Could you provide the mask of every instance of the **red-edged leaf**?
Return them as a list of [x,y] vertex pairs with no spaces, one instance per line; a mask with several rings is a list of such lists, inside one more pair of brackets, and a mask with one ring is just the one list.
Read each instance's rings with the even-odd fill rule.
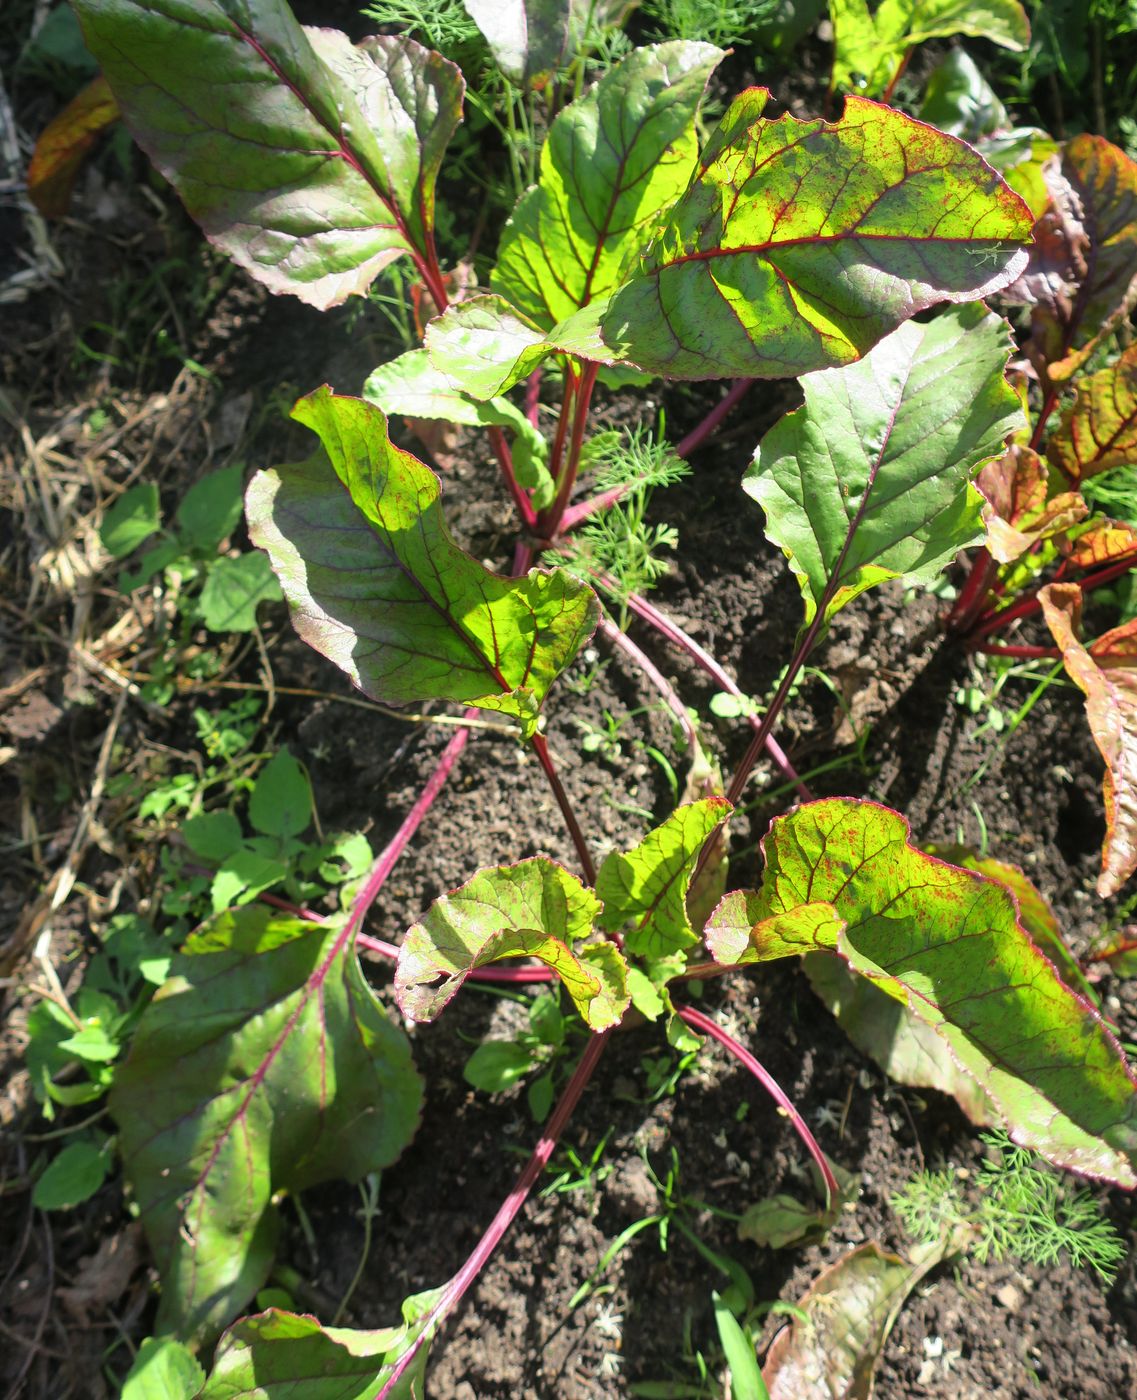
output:
[[918,311],[941,302],[973,302],[1007,285],[1025,269],[1032,221],[1028,207],[968,145],[884,106],[851,96],[837,122],[763,117],[769,92],[755,87],[736,97],[704,151],[688,189],[669,212],[660,232],[625,285],[607,299],[597,301],[558,327],[557,340],[584,343],[597,328],[605,345],[642,369],[684,379],[791,376],[851,363]]
[[1102,898],[1116,894],[1137,868],[1137,619],[1104,634],[1088,648],[1079,640],[1082,594],[1076,585],[1052,584],[1038,594],[1046,621],[1062,653],[1066,671],[1086,695],[1086,709],[1091,731],[1106,764],[1103,786],[1107,829],[1102,858],[1102,871],[1097,888]]
[[75,181],[84,159],[103,131],[119,118],[119,107],[104,76],[98,75],[51,121],[38,138],[27,173],[28,194],[38,211],[46,217],[62,217],[67,211]]
[[1026,273],[1005,292],[1006,297],[1032,306],[1032,356],[1053,383],[1065,382],[1081,367],[1104,337],[1115,329],[1137,300],[1137,163],[1100,136],[1080,135],[1067,143],[1059,156],[1046,163],[1043,171],[1052,204],[1035,225],[1035,244]]
[[1048,474],[1044,461],[1030,448],[1016,444],[1002,457],[981,468],[975,483],[985,499],[983,517],[988,536],[987,547],[994,559],[1001,564],[1011,563],[1038,542],[1066,530],[1083,520],[1088,513],[1088,507],[1078,492],[1065,492],[1048,500]]
[[1117,561],[1132,553],[1137,563],[1137,530],[1126,522],[1100,519],[1091,522],[1086,529],[1075,538],[1067,556],[1068,566],[1087,570]]
[[434,183],[444,150],[460,118],[464,84],[458,67],[403,36],[375,37],[354,48],[339,31],[302,28],[282,0],[75,0],[85,40],[101,64],[132,135],[175,188],[208,237],[271,291],[291,293],[322,309],[364,292],[381,269],[401,254],[428,249],[433,219]]
[[1047,455],[1065,474],[1069,481],[1078,482],[1115,467],[1137,462],[1137,348],[1137,344],[1129,347],[1113,365],[1078,381],[1076,400],[1047,444]]

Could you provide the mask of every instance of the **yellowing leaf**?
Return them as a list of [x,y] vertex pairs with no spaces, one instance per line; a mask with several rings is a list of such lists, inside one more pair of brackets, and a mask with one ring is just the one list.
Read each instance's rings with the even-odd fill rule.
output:
[[976,479],[976,485],[984,498],[983,518],[987,531],[987,548],[998,563],[1007,564],[1017,559],[1036,543],[1065,531],[1085,518],[1089,509],[1079,492],[1065,492],[1048,499],[1048,474],[1042,459],[1028,447],[1014,444],[1002,457],[983,466]]
[[1115,467],[1137,462],[1137,345],[1131,345],[1112,366],[1078,380],[1076,400],[1047,444],[1047,455],[1065,474],[1070,482],[1079,482]]
[[101,133],[119,118],[119,107],[104,76],[100,75],[87,84],[48,125],[38,138],[27,173],[28,194],[38,211],[46,217],[61,217],[67,212],[73,188],[84,158],[93,147]]

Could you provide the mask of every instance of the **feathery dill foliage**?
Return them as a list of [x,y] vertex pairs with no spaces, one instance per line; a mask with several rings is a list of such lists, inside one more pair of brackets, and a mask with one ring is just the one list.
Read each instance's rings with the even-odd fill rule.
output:
[[416,38],[431,48],[451,57],[464,48],[481,42],[480,32],[460,0],[374,0],[362,10],[364,14],[379,24]]
[[741,42],[772,17],[777,8],[777,0],[646,0],[641,13],[657,22],[662,37],[708,42],[720,47],[728,47]]
[[[665,523],[648,524],[645,517],[652,494],[690,474],[690,469],[661,434],[657,437],[652,430],[637,427],[628,432],[608,431],[595,435],[586,446],[581,466],[592,471],[592,490],[598,494],[626,487],[623,495],[612,505],[594,515],[574,534],[568,566],[604,574],[615,583],[611,590],[622,603],[621,626],[627,623],[626,599],[631,593],[646,593],[671,566],[661,553],[678,547],[678,530]],[[565,564],[564,556],[556,555],[555,562]]]
[[1125,1246],[1093,1197],[1085,1190],[1072,1187],[1031,1152],[1014,1144],[1004,1132],[983,1133],[982,1140],[994,1152],[977,1174],[978,1201],[972,1204],[964,1200],[957,1179],[949,1172],[922,1172],[891,1200],[892,1207],[907,1232],[920,1244],[958,1234],[969,1242],[963,1247],[979,1261],[1009,1257],[1046,1266],[1057,1262],[1064,1251],[1073,1265],[1092,1268],[1106,1283],[1111,1283],[1126,1254]]

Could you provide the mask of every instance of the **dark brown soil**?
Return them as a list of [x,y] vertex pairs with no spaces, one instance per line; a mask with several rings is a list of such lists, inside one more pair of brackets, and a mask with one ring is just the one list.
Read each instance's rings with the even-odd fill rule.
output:
[[[645,1229],[616,1257],[598,1290],[572,1312],[568,1303],[622,1229],[661,1208],[654,1181],[677,1164],[688,1230],[750,1273],[758,1301],[797,1300],[822,1267],[862,1240],[906,1247],[888,1199],[923,1164],[974,1172],[983,1152],[975,1131],[948,1098],[895,1088],[842,1037],[798,970],[783,966],[706,987],[702,1003],[752,1047],[812,1123],[826,1152],[861,1179],[862,1195],[823,1245],[778,1253],[743,1243],[723,1217],[778,1191],[804,1192],[800,1143],[768,1098],[723,1053],[709,1046],[658,1102],[649,1102],[648,1064],[668,1052],[650,1025],[614,1038],[564,1141],[592,1170],[570,1188],[564,1153],[434,1347],[427,1392],[438,1400],[558,1400],[629,1395],[635,1382],[674,1382],[674,1395],[721,1395],[710,1293],[726,1283],[678,1230]],[[24,939],[9,963],[3,1119],[5,1188],[0,1201],[0,1374],[12,1398],[101,1397],[153,1320],[144,1246],[115,1181],[70,1215],[33,1212],[25,1178],[45,1131],[20,1066],[23,1020],[48,966],[73,990],[99,920],[146,897],[146,863],[121,871],[132,815],[112,798],[81,858],[75,895],[52,920],[43,960],[32,959],[37,898],[67,856],[118,692],[66,651],[66,638],[94,636],[73,596],[42,568],[51,547],[19,433],[8,438],[2,524],[5,660],[0,676],[5,928]],[[101,470],[120,482],[148,462],[172,507],[190,481],[236,446],[252,466],[307,448],[269,407],[325,380],[349,393],[391,348],[373,312],[358,321],[267,298],[220,268],[165,196],[144,197],[97,166],[81,191],[72,222],[51,233],[64,270],[22,302],[0,307],[0,353],[16,422],[80,466],[93,454],[82,425],[96,406],[131,426],[66,499],[75,539],[102,492]],[[969,676],[968,660],[940,636],[937,600],[881,588],[841,614],[778,734],[817,795],[873,796],[907,814],[918,842],[966,840],[1021,865],[1051,901],[1075,953],[1100,929],[1105,912],[1092,894],[1102,834],[1100,765],[1087,737],[1080,694],[1056,683],[1016,731],[997,740],[952,700]],[[876,1371],[878,1400],[1135,1400],[1137,1391],[1137,1282],[1132,1255],[1112,1288],[1065,1264],[1044,1270],[959,1259],[934,1271],[902,1311]],[[520,1090],[491,1100],[464,1085],[461,1066],[479,1037],[508,1034],[523,1012],[516,1003],[469,987],[436,1024],[411,1032],[428,1091],[423,1125],[411,1149],[383,1178],[373,1244],[344,1323],[371,1328],[395,1322],[404,1296],[446,1281],[488,1224],[538,1135]],[[797,590],[738,482],[756,440],[794,400],[777,384],[759,387],[656,510],[681,526],[681,556],[656,598],[756,696],[767,692],[789,657],[801,612]],[[367,928],[393,942],[432,899],[482,867],[542,851],[574,864],[562,821],[534,760],[509,740],[487,733],[471,740],[430,818],[382,891]],[[558,685],[548,705],[548,740],[598,858],[669,811],[670,789],[648,743],[682,767],[669,724],[639,673],[597,643]],[[448,731],[279,695],[271,731],[309,766],[325,830],[366,828],[376,848],[395,830],[435,763]],[[209,380],[159,356],[134,353],[130,375],[76,353],[77,338],[108,319],[107,302],[126,266],[141,273],[169,254],[180,260],[174,286],[201,303],[168,323]],[[358,1267],[363,1236],[356,1189],[340,1184],[307,1193],[302,1218],[288,1202],[281,1262],[301,1277],[300,1302],[328,1320]],[[470,441],[444,480],[444,502],[457,534],[478,557],[507,568],[512,546],[509,503],[479,445]],[[728,767],[745,748],[746,727],[709,716],[712,683],[641,625],[632,634],[703,717],[710,745]],[[732,823],[732,887],[758,878],[757,839],[789,800],[766,765],[752,782],[753,810]],[[279,608],[264,630],[276,684],[344,694],[347,683],[294,639]],[[127,701],[116,723],[123,756],[144,744],[190,751],[193,699],[156,714]],[[671,388],[663,398],[673,439],[701,417],[719,390]],[[119,607],[110,570],[83,577],[85,618],[108,627]],[[1125,1040],[1137,1039],[1137,999],[1125,983],[1100,985]],[[603,757],[583,752],[582,736],[639,709]],[[1116,1227],[1133,1243],[1132,1199],[1101,1193]],[[232,655],[232,676],[258,676],[253,649]],[[625,418],[631,401],[599,397],[600,411]],[[1004,709],[1023,703],[1031,683],[1011,682]],[[390,1006],[386,964],[368,965]],[[698,1353],[713,1369],[705,1390],[698,1390]],[[100,225],[95,212],[109,198],[114,218]]]

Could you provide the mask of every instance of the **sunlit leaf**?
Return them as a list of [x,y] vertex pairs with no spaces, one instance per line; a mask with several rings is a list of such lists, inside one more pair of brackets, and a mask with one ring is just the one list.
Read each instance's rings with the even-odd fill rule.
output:
[[533,503],[538,509],[550,504],[555,493],[545,462],[547,455],[547,442],[524,413],[507,398],[500,396],[483,401],[471,397],[455,388],[451,379],[433,366],[425,350],[412,350],[376,368],[364,383],[363,397],[389,415],[400,414],[416,420],[438,420],[471,426],[497,426],[509,429],[514,434],[513,463],[519,484],[534,491]]
[[438,478],[414,457],[391,444],[383,412],[362,400],[335,396],[325,387],[301,400],[292,415],[319,434],[327,451],[306,462],[255,475],[247,499],[251,539],[268,551],[301,637],[344,670],[361,690],[384,703],[399,704],[431,698],[461,701],[515,715],[530,732],[549,686],[591,634],[599,613],[593,592],[564,570],[533,570],[517,580],[496,576],[453,543],[441,514]]
[[855,90],[871,98],[884,92],[898,75],[909,48],[932,39],[961,34],[979,37],[1017,52],[1026,48],[1030,40],[1030,24],[1019,0],[883,0],[871,9],[868,0],[830,0],[830,13],[834,28],[833,86],[840,91]]
[[1087,527],[1074,538],[1068,557],[1068,564],[1083,569],[1089,569],[1117,561],[1126,556],[1137,553],[1137,530],[1127,522],[1096,518],[1087,523]]
[[1006,110],[992,88],[986,81],[972,58],[963,48],[953,48],[929,75],[919,118],[943,131],[973,143],[979,138],[1008,125]]
[[121,1400],[197,1400],[205,1381],[205,1372],[188,1347],[170,1337],[146,1337],[139,1346],[129,1373],[123,1381]]
[[797,1305],[807,1314],[807,1321],[796,1320],[776,1337],[767,1354],[763,1375],[771,1400],[871,1400],[874,1369],[898,1315],[910,1293],[947,1252],[945,1242],[923,1248],[911,1263],[871,1243],[862,1245],[822,1271]]
[[598,874],[596,891],[605,905],[599,925],[610,932],[632,923],[625,933],[625,946],[630,953],[658,959],[696,944],[700,937],[691,925],[685,903],[698,857],[707,839],[733,810],[724,798],[708,798],[678,807],[661,825],[653,829],[627,853],[612,852],[605,859]]
[[255,905],[219,916],[191,937],[138,1025],[128,1059],[116,1075],[109,1105],[119,1127],[125,1174],[145,1225],[163,1287],[157,1328],[187,1339],[216,1331],[232,1320],[264,1281],[272,1259],[277,1230],[276,1192],[301,1190],[334,1178],[354,1181],[391,1163],[405,1147],[417,1126],[422,1093],[404,1033],[390,1023],[364,979],[343,927],[304,923]]
[[373,37],[354,47],[339,31],[302,29],[283,0],[76,0],[86,42],[101,65],[131,133],[179,194],[210,240],[273,292],[289,292],[322,309],[365,291],[379,271],[400,254],[426,248],[433,220],[434,183],[444,150],[460,117],[464,83],[457,67],[403,36]]
[[597,1032],[617,1023],[629,1004],[625,963],[613,943],[584,944],[600,912],[599,900],[570,873],[546,858],[535,858],[512,865],[482,870],[462,886],[436,900],[421,920],[409,929],[402,944],[395,979],[396,996],[403,1013],[418,1021],[432,1021],[452,998],[472,970],[503,958],[534,957],[557,973],[585,1022]]
[[928,585],[961,549],[981,536],[980,497],[969,479],[981,460],[1002,452],[1005,437],[1021,424],[1020,400],[1004,379],[1004,368],[1012,348],[1008,325],[979,305],[950,310],[930,323],[911,323],[896,330],[857,364],[804,376],[805,405],[777,422],[763,440],[742,484],[767,514],[766,536],[785,552],[802,589],[808,623],[820,609],[826,620],[867,588],[892,577]]
[[628,263],[653,230],[657,217],[683,192],[694,169],[698,148],[694,117],[709,76],[724,54],[709,44],[678,41],[634,50],[584,95],[557,115],[542,149],[539,184],[523,194],[503,234],[491,286],[546,332],[589,301],[617,287]]
[[1076,400],[1047,444],[1047,456],[1062,470],[1069,481],[1078,482],[1118,466],[1137,463],[1137,345],[1132,345],[1110,366],[1096,373],[1079,379],[1076,388]]
[[1055,384],[1068,380],[1083,365],[1103,339],[1117,327],[1137,300],[1137,162],[1100,136],[1085,134],[1073,138],[1043,169],[1051,204],[1035,226],[1035,239],[1026,273],[1004,292],[1009,299],[1032,305],[1032,354],[1041,369]]
[[1036,220],[1045,212],[1050,199],[1043,173],[1046,163],[1059,149],[1059,144],[1046,132],[1039,128],[1012,128],[975,141],[976,149],[1002,176],[1006,182],[1025,201]]
[[1088,513],[1088,506],[1079,492],[1064,492],[1048,498],[1049,480],[1046,465],[1036,452],[1025,446],[1013,444],[1003,456],[985,465],[976,478],[976,486],[984,498],[983,519],[987,532],[987,548],[997,563],[1008,564],[1019,558],[1037,543],[1064,532],[1084,519]]
[[[404,1321],[400,1327],[366,1330],[321,1326],[316,1318],[273,1309],[241,1319],[221,1335],[208,1381],[196,1400],[301,1400],[333,1400],[373,1400],[391,1369],[422,1331],[421,1322],[439,1297],[438,1289],[407,1298],[402,1305]],[[421,1400],[428,1352],[425,1344],[392,1393],[392,1400]]]
[[570,317],[557,330],[558,344],[586,344],[591,336],[641,369],[681,379],[794,376],[857,360],[880,339],[916,313],[940,302],[972,302],[1005,286],[1025,268],[1032,221],[1025,205],[967,145],[890,109],[853,96],[836,122],[763,117],[768,90],[752,87],[734,100],[702,154],[695,176],[637,269],[621,289]]
[[67,213],[73,188],[83,161],[102,133],[119,118],[118,105],[104,76],[100,75],[91,80],[44,129],[37,140],[26,176],[28,197],[44,217],[61,217]]
[[[939,861],[910,844],[907,824],[900,815],[871,802],[839,798],[808,803],[773,823],[764,842],[766,861],[760,892],[728,894],[708,925],[707,944],[716,960],[729,964],[834,947],[853,970],[905,1005],[944,1039],[958,1065],[979,1083],[1016,1140],[1066,1167],[1129,1186],[1137,1184],[1137,1082],[1095,1009],[1069,989],[1017,920],[1015,902],[1005,885]],[[838,923],[817,918],[818,903],[832,905]],[[744,941],[747,923],[751,925],[749,948]]]
[[1065,669],[1085,695],[1087,716],[1093,738],[1106,764],[1103,786],[1106,826],[1098,893],[1104,898],[1116,894],[1137,868],[1137,621],[1130,621],[1101,636],[1087,648],[1079,639],[1083,593],[1075,584],[1052,584],[1041,590],[1039,597],[1047,624],[1062,652]]

